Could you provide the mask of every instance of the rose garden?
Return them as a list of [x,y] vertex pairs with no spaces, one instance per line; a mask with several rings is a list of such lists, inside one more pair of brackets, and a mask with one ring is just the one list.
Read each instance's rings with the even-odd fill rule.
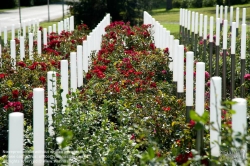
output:
[[[0,160],[3,165],[238,165],[248,165],[248,149],[250,138],[248,133],[249,113],[250,79],[249,58],[250,54],[247,27],[244,16],[246,9],[230,9],[230,17],[227,21],[227,6],[216,7],[217,14],[216,18],[196,13],[186,9],[180,9],[180,32],[178,36],[173,36],[170,31],[164,28],[148,13],[144,12],[144,25],[132,26],[128,23],[120,21],[112,22],[108,13],[93,31],[86,24],[74,25],[73,16],[60,22],[52,27],[40,27],[36,21],[27,26],[27,34],[25,26],[19,28],[17,36],[12,29],[12,40],[8,41],[6,28],[4,28],[4,41],[0,48],[0,80],[1,84],[0,103],[1,110],[0,121]],[[243,19],[238,19],[242,11]],[[236,15],[234,19],[233,10]]]

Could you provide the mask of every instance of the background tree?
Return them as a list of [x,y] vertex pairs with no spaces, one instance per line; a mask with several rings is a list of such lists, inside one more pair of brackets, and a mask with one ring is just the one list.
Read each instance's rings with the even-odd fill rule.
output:
[[16,0],[8,0],[6,1],[1,3],[0,8],[1,9],[13,8],[16,7],[17,3],[16,5]]
[[107,4],[106,0],[80,0],[80,2],[69,2],[69,5],[71,5],[70,10],[71,14],[74,15],[76,25],[77,24],[82,24],[82,23],[86,24],[92,29],[100,22],[107,12]]
[[[75,21],[77,24],[84,23],[88,25],[91,29],[95,27],[98,23],[105,15],[106,13],[110,13],[111,17],[112,17],[112,21],[123,21],[125,22],[130,21],[131,25],[135,25],[140,24],[142,23],[143,15],[143,11],[145,10],[150,11],[152,8],[154,0],[146,0],[148,1],[142,0],[80,0],[80,2],[69,2],[69,5],[71,5],[71,12],[75,17]],[[165,1],[163,0],[156,0],[159,1]]]

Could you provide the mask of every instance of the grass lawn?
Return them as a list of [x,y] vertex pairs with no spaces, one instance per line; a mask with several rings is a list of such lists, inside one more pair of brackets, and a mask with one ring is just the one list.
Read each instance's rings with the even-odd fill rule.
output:
[[[155,9],[151,12],[149,13],[157,20],[155,21],[159,21],[161,25],[162,25],[169,30],[170,30],[171,34],[173,34],[176,38],[178,37],[179,27],[179,8],[175,8],[169,11],[166,11],[165,7],[160,9]],[[200,14],[207,15],[208,17],[208,29],[209,27],[209,20],[210,16],[214,16],[214,20],[216,16],[216,7],[205,7],[203,8],[189,8],[190,11],[194,11],[199,13]],[[246,4],[244,5],[237,5],[233,6],[234,8],[234,21],[235,19],[236,12],[235,8],[238,7],[240,8],[240,16],[239,14],[240,19],[240,23],[241,23],[242,13],[242,8],[246,8],[246,23],[249,24],[250,22],[250,12],[248,8],[250,8],[250,4]],[[230,21],[230,8],[228,8],[228,13],[227,18],[228,16],[228,21]]]

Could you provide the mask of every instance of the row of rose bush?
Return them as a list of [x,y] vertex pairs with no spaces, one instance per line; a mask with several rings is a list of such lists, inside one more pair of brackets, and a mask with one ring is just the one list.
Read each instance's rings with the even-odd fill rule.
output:
[[[40,57],[37,53],[37,42],[38,41],[34,40],[34,60],[30,60],[28,54],[29,42],[25,40],[25,57],[22,62],[20,59],[20,41],[16,38],[16,49],[17,55],[16,68],[13,68],[12,63],[13,62],[10,56],[10,48],[6,46],[2,48],[1,58],[0,77],[1,84],[0,103],[0,107],[1,111],[0,116],[0,149],[7,150],[8,146],[8,136],[7,132],[8,128],[8,114],[11,112],[15,112],[19,111],[24,113],[26,125],[32,125],[33,111],[32,106],[33,88],[41,87],[45,89],[46,93],[47,83],[47,72],[53,70],[60,71],[60,60],[65,59],[69,59],[70,52],[76,51],[76,46],[82,44],[82,41],[85,40],[88,33],[88,27],[84,24],[77,26],[76,30],[72,32],[63,31],[60,35],[53,33],[49,34],[48,39],[48,45],[43,47],[42,54]],[[4,153],[2,150],[0,154]],[[43,33],[41,26],[40,29]],[[44,99],[47,101],[47,98]]]

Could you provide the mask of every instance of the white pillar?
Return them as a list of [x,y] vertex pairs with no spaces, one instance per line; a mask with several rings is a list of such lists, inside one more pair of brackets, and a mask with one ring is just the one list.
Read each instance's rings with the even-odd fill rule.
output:
[[53,126],[52,127],[53,123],[52,115],[53,113],[56,108],[52,109],[52,106],[56,106],[56,100],[53,96],[54,94],[55,96],[57,92],[56,87],[56,72],[52,71],[48,71],[50,72],[47,72],[47,88],[48,92],[47,90],[48,96],[48,107],[47,105],[48,111],[48,121],[49,127],[48,125],[49,131],[50,136],[53,136],[54,135]]
[[86,74],[88,71],[88,45],[87,40],[84,40],[83,43],[83,69]]
[[77,48],[77,74],[78,72],[77,76],[78,84],[77,82],[77,87],[79,87],[83,86],[83,68],[82,64],[83,60],[82,61],[83,53],[82,51],[83,49],[82,45],[78,45]]
[[8,36],[7,31],[7,27],[4,27],[4,45],[6,46],[8,44],[7,41],[7,34]]
[[195,109],[196,113],[200,115],[201,116],[204,112],[204,102],[205,86],[205,63],[203,62],[197,62],[196,65],[196,93],[197,91],[196,96],[196,100],[195,100],[196,105]]
[[37,43],[38,55],[41,55],[42,53],[42,49],[41,45],[42,47],[41,38],[41,32],[40,29],[37,33],[37,39],[38,37]]
[[22,62],[23,60],[23,59],[25,56],[25,51],[24,42],[24,38],[22,35],[20,38],[20,58]]
[[44,150],[45,144],[45,123],[44,106],[45,102],[44,101],[44,89],[42,88],[34,88],[33,91],[33,149],[34,147],[33,160],[34,166],[43,166],[44,162],[44,154],[45,148]]
[[184,91],[184,45],[179,45],[178,48],[178,63],[177,61],[178,65],[177,65],[178,67],[178,75],[177,90],[178,93],[183,93]]
[[15,70],[16,66],[16,45],[15,40],[11,40],[10,45],[11,43],[11,52],[12,66]]
[[194,59],[194,52],[189,51],[189,52],[186,53],[186,106],[193,106],[193,86],[194,88],[193,81],[194,80],[193,77]]
[[[242,146],[242,150],[239,152],[238,150],[236,154],[240,153],[242,156],[244,161],[241,161],[239,157],[241,156],[237,155],[238,164],[239,164],[242,166],[247,165],[247,145],[246,143],[242,144],[236,141],[237,135],[239,133],[243,134],[241,135],[240,139],[242,136],[247,134],[247,103],[246,99],[240,98],[236,98],[231,101],[235,102],[237,103],[232,105],[232,110],[236,111],[234,112],[236,113],[232,115],[232,125],[233,135],[232,135],[235,146],[238,147]],[[236,166],[236,163],[233,162],[233,166]]]
[[70,79],[71,85],[70,85],[73,93],[74,92],[75,92],[77,88],[77,78],[76,63],[76,52],[71,52],[70,55],[70,77],[71,75]]
[[[14,112],[9,114],[9,124],[8,149],[8,158],[9,166],[23,166],[23,149],[24,129],[24,117],[23,113],[18,112]],[[14,161],[16,162],[11,162]]]
[[221,94],[222,88],[221,83],[222,85],[222,81],[221,77],[212,77],[210,81],[210,121],[211,125],[210,128],[210,141],[211,155],[215,157],[219,157],[220,155],[220,147],[221,139],[220,135],[221,127]]
[[62,97],[62,102],[63,108],[62,113],[66,112],[65,111],[65,110],[67,103],[67,99],[66,95],[68,94],[68,78],[69,80],[68,76],[69,78],[68,73],[68,60],[61,60],[61,86],[63,90],[62,95],[61,93]]
[[43,28],[43,45],[47,46],[47,28]]
[[29,59],[32,60],[33,60],[33,33],[29,33]]

